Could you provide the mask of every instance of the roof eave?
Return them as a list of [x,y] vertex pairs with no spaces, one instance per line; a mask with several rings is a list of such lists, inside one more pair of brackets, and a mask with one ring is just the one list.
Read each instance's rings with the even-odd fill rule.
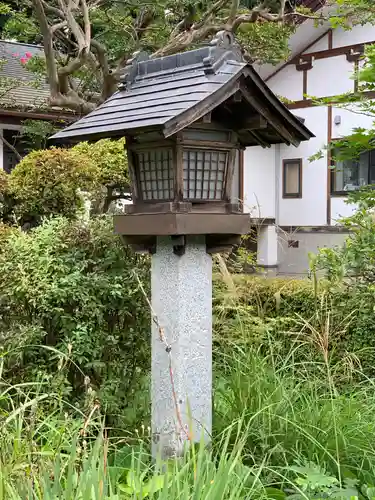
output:
[[273,92],[265,83],[255,70],[251,67],[247,66],[245,71],[245,75],[251,78],[258,88],[270,103],[290,124],[298,133],[302,141],[315,137],[315,135],[282,103]]
[[107,138],[115,139],[119,139],[128,136],[135,135],[141,132],[159,131],[163,132],[163,124],[147,127],[137,128],[125,130],[122,129],[110,131],[105,133],[101,132],[93,133],[85,135],[74,134],[69,136],[64,133],[64,130],[53,135],[47,140],[52,144],[57,144],[55,145],[64,144],[76,144],[80,142],[89,142],[96,141]]

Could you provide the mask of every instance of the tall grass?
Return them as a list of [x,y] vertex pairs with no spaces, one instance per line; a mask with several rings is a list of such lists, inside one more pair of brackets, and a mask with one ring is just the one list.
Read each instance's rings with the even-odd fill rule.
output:
[[[371,485],[375,483],[375,404],[374,381],[365,377],[356,377],[357,382],[348,384],[347,370],[342,370],[343,362],[332,361],[331,350],[332,336],[345,330],[345,325],[333,324],[328,303],[318,303],[310,318],[300,318],[300,332],[291,339],[289,352],[276,348],[276,340],[269,331],[263,331],[260,342],[249,343],[252,311],[238,305],[235,289],[229,274],[225,276],[231,295],[229,307],[237,318],[238,331],[233,332],[233,338],[220,343],[215,355],[214,418],[212,449],[191,447],[179,461],[153,463],[149,454],[150,440],[147,431],[139,433],[136,429],[123,429],[123,434],[106,429],[104,417],[95,401],[84,410],[75,408],[60,395],[49,392],[46,384],[26,382],[13,386],[2,378],[0,361],[0,499],[26,500],[116,500],[152,498],[162,500],[221,500],[257,499],[375,498]],[[352,370],[360,371],[360,366],[353,361]]]
[[328,377],[311,377],[311,369],[307,378],[303,369],[299,369],[299,377],[295,367],[293,371],[283,360],[276,360],[252,350],[244,351],[239,349],[225,361],[226,365],[218,377],[215,399],[216,433],[222,430],[231,422],[242,420],[247,428],[244,448],[247,453],[246,462],[252,465],[262,462],[272,467],[286,467],[294,463],[312,462],[320,465],[339,477],[342,470],[352,471],[356,475],[372,470],[375,464],[375,401],[373,385],[353,387],[350,392],[343,392],[332,386],[332,380]]
[[140,499],[144,498],[167,499],[243,499],[282,498],[290,492],[303,498],[312,498],[296,479],[295,466],[318,467],[321,477],[332,476],[341,486],[348,476],[366,484],[374,479],[375,453],[375,399],[371,380],[345,393],[332,385],[332,378],[319,367],[319,377],[311,377],[311,368],[289,366],[293,357],[282,359],[272,353],[270,338],[269,355],[263,355],[264,348],[243,348],[233,345],[230,354],[223,352],[216,362],[214,439],[212,449],[194,448],[177,462],[153,464],[148,453],[149,445],[147,435],[110,439],[101,421],[90,412],[86,416],[77,410],[64,414],[64,403],[55,395],[46,393],[43,385],[8,386],[3,382],[0,393],[1,422],[0,431],[0,499],[78,499]]
[[[232,276],[223,269],[221,273],[226,286],[218,311],[217,323],[226,322],[229,309],[233,324],[238,326],[232,338],[217,339],[220,352],[216,364],[215,417],[215,433],[220,433],[234,421],[242,421],[246,427],[244,462],[251,466],[262,464],[269,469],[274,480],[292,465],[313,463],[333,476],[343,485],[347,476],[355,477],[360,481],[367,481],[375,472],[375,406],[374,381],[361,372],[360,361],[354,353],[347,353],[338,361],[334,351],[338,339],[344,335],[354,316],[349,310],[347,316],[338,321],[328,297],[324,292],[315,302],[315,307],[307,317],[295,314],[295,320],[299,327],[299,332],[283,332],[285,338],[289,340],[289,350],[285,350],[285,343],[280,349],[280,332],[274,338],[272,328],[268,330],[267,323],[255,322],[253,310],[242,304]],[[262,303],[259,299],[257,317],[262,317]]]

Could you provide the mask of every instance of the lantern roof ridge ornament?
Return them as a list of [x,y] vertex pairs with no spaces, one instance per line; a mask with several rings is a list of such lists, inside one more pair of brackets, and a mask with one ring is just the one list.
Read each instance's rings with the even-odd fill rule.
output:
[[176,54],[154,58],[144,51],[138,51],[134,52],[131,58],[127,60],[124,73],[120,79],[119,89],[130,89],[132,84],[139,81],[153,77],[163,76],[168,72],[172,74],[180,73],[184,71],[190,71],[194,68],[197,70],[202,68],[206,75],[213,74],[227,61],[236,61],[245,65],[241,50],[232,33],[228,31],[223,30],[218,32],[211,42],[200,48]]
[[266,148],[275,143],[292,144],[296,146],[302,141],[307,140],[314,136],[310,131],[275,95],[250,64],[246,63],[232,33],[225,31],[219,31],[211,42],[202,47],[181,53],[154,58],[141,51],[134,53],[127,63],[117,92],[90,113],[50,138],[57,143],[78,142],[84,140],[95,140],[106,137],[135,136],[146,131],[158,130],[166,139],[220,108],[220,121],[223,126],[238,132],[240,146],[261,145]]

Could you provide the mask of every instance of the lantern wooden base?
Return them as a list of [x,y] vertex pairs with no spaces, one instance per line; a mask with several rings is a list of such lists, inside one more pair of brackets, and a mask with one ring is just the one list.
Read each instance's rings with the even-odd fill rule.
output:
[[184,241],[185,235],[206,235],[206,243],[207,253],[216,253],[230,251],[233,246],[239,243],[241,235],[249,232],[250,222],[249,214],[236,213],[232,214],[208,213],[161,213],[157,214],[144,214],[120,215],[114,217],[115,232],[123,237],[125,243],[131,245],[135,251],[154,253],[156,246],[156,236],[171,236],[175,238],[176,253],[182,251],[185,245]]
[[197,234],[246,234],[250,226],[250,218],[248,214],[235,213],[231,214],[209,213],[205,212],[197,213],[191,213],[138,214],[120,215],[114,217],[114,224],[115,232],[120,235],[143,236],[165,236]]
[[[209,254],[232,252],[233,247],[240,244],[241,235],[206,235],[206,252]],[[131,246],[136,253],[146,253],[155,254],[156,249],[157,236],[128,236],[122,235],[124,244]],[[181,255],[185,254],[186,238],[185,234],[180,236],[173,236],[175,245],[173,247],[174,253],[177,255]]]
[[125,213],[128,215],[153,214],[162,215],[160,214],[181,213],[200,213],[204,212],[212,214],[214,213],[229,214],[234,214],[243,213],[240,203],[230,203],[223,201],[211,201],[206,201],[201,203],[195,202],[194,204],[191,202],[170,202],[140,203],[125,205]]

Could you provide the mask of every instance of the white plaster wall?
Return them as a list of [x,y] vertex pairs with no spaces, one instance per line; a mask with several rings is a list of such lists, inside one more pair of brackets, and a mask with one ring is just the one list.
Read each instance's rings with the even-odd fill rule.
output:
[[[347,136],[352,133],[354,128],[371,128],[374,120],[372,117],[363,114],[358,106],[352,104],[348,109],[344,109],[335,107],[332,108],[332,139],[341,138]],[[341,117],[341,123],[335,126],[335,117]]]
[[273,77],[267,82],[275,94],[286,98],[290,100],[299,100],[303,99],[303,71],[297,71],[295,65],[288,65]]
[[303,54],[308,53],[321,51],[329,49],[328,48],[328,34],[327,34],[306,50],[303,53]]
[[[343,245],[349,233],[340,232],[340,233],[307,232],[285,233],[279,231],[278,236],[278,275],[298,275],[305,276],[309,271],[309,253],[317,254],[320,248],[326,247],[331,248]],[[288,247],[288,240],[298,241],[298,248]]]
[[318,59],[313,61],[313,67],[307,73],[307,94],[313,96],[322,97],[340,94],[354,90],[354,80],[350,79],[354,71],[354,64],[347,61],[347,60],[345,55],[338,56],[324,59]]
[[[314,20],[307,19],[294,34],[293,33],[289,40],[290,56],[292,58],[301,52],[305,48],[309,46],[313,42],[321,35],[326,32],[329,27],[329,22],[324,22],[318,26],[316,26]],[[271,75],[285,63],[285,61],[281,61],[278,65],[265,64],[260,66],[257,64],[256,69],[263,78],[267,78]]]
[[331,225],[339,225],[341,218],[346,217],[352,215],[356,208],[356,204],[347,204],[346,201],[347,198],[343,196],[331,197]]
[[[328,112],[326,107],[297,109],[292,112],[304,118],[306,126],[317,136],[306,143],[302,143],[299,148],[280,146],[280,160],[276,162],[276,171],[281,178],[282,159],[291,158],[303,158],[303,191],[301,199],[282,199],[282,185],[280,181],[278,189],[279,203],[275,210],[278,214],[277,221],[278,225],[309,226],[326,225],[327,201],[327,160],[326,155],[321,159],[312,163],[307,158],[315,153],[328,142]],[[327,96],[352,91],[354,87],[353,75],[354,65],[346,60],[346,55],[314,60],[312,69],[307,72],[307,94],[314,96]],[[296,70],[294,65],[289,65],[269,80],[268,84],[275,93],[294,100],[301,99],[302,89],[302,73]],[[369,128],[372,124],[372,119],[358,113],[358,109],[352,108],[354,112],[333,107],[332,114],[332,138],[339,138],[350,134],[355,127]],[[345,46],[358,43],[375,40],[375,27],[371,26],[355,27],[352,31],[334,30],[333,36],[334,47]],[[332,224],[336,224],[340,217],[350,215],[355,207],[345,204],[345,197],[331,197],[331,214]],[[328,45],[328,35],[306,51],[326,50]],[[341,123],[336,126],[334,122],[338,115],[341,119]]]
[[333,48],[341,47],[349,45],[375,41],[375,26],[368,24],[364,26],[357,26],[353,27],[350,31],[346,31],[342,28],[338,28],[333,31]]
[[305,125],[317,136],[309,141],[304,142],[297,148],[290,146],[280,146],[280,160],[277,166],[282,180],[282,159],[302,158],[302,198],[290,199],[286,198],[282,198],[282,181],[279,187],[279,216],[277,222],[280,226],[317,226],[326,224],[327,198],[327,158],[325,154],[323,158],[310,163],[308,158],[314,154],[326,144],[328,130],[327,107],[317,107],[313,108],[305,108],[294,112],[305,119]]
[[250,212],[253,217],[257,217],[264,218],[268,217],[275,218],[275,147],[267,148],[263,148],[259,146],[254,146],[246,149],[244,153],[244,210]]
[[[278,226],[324,226],[327,222],[327,183],[328,171],[326,154],[321,159],[311,163],[307,159],[328,143],[328,109],[324,107],[293,109],[294,114],[305,118],[306,125],[317,137],[302,144],[297,148],[282,145],[275,147],[275,155],[269,150],[254,148],[247,150],[245,158],[245,194],[249,205],[256,206],[255,193],[260,204],[263,217],[275,217]],[[354,64],[347,61],[346,55],[323,59],[315,59],[311,70],[307,71],[307,93],[312,96],[329,96],[355,90],[353,77]],[[295,65],[288,65],[266,82],[275,93],[291,100],[301,100],[303,96],[303,73],[296,70]],[[301,199],[282,199],[282,159],[303,158],[303,182]],[[369,128],[372,124],[372,119],[358,113],[358,109],[353,108],[354,111],[332,108],[332,138],[346,137],[356,127]],[[333,48],[366,42],[375,41],[375,26],[357,26],[350,31],[339,29],[333,30]],[[341,217],[350,215],[355,207],[345,203],[346,197],[331,197],[331,223],[336,224]],[[305,51],[314,52],[328,49],[328,34]],[[336,126],[334,122],[338,115],[342,122]],[[314,37],[318,37],[322,33],[317,30]],[[277,157],[276,151],[281,154]]]
[[258,265],[270,267],[277,266],[278,262],[278,236],[276,226],[272,225],[262,226],[259,230],[257,238],[257,261]]

